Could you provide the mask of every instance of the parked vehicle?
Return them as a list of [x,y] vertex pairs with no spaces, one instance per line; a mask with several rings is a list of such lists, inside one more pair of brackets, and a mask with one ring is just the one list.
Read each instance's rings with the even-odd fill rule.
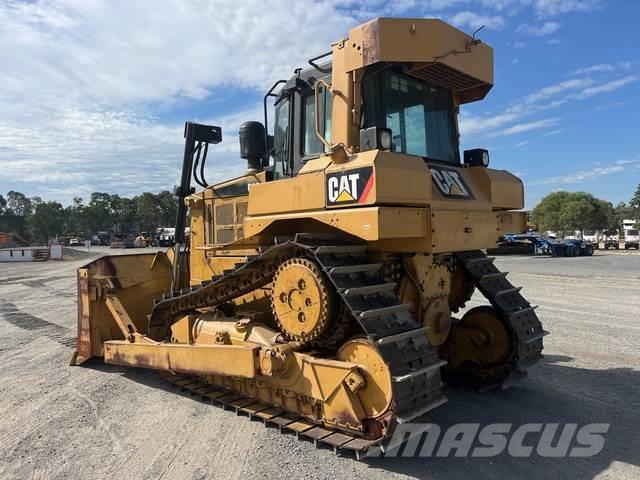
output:
[[599,231],[587,230],[585,230],[582,236],[582,240],[583,240],[592,244],[594,248],[595,249],[599,249],[599,246],[601,238],[602,237]]
[[535,253],[557,257],[592,256],[595,249],[592,243],[579,239],[567,238],[560,240],[551,238],[539,233],[531,232],[526,234],[508,234],[503,238],[507,242],[516,242],[529,241],[534,245]]
[[175,228],[169,227],[159,228],[157,231],[157,245],[161,247],[168,247],[173,245],[175,241]]
[[100,231],[97,236],[98,238],[99,245],[104,246],[109,246],[110,244],[112,235],[111,232],[105,231]]
[[619,249],[619,239],[618,235],[613,235],[615,236],[609,236],[605,237],[604,242],[604,248],[605,250],[612,249]]
[[112,234],[109,244],[110,248],[134,248],[135,246],[134,239],[130,235],[122,234]]
[[135,238],[134,243],[136,248],[144,248],[149,246],[153,243],[152,242],[151,238],[148,232],[142,232]]
[[630,248],[640,249],[640,230],[636,229],[627,229],[625,231],[624,246],[625,250],[632,249]]

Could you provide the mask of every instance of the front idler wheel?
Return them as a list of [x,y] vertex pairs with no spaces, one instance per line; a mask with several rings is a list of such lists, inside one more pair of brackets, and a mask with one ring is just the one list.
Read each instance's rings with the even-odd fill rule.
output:
[[493,308],[489,306],[481,306],[470,309],[452,329],[448,343],[449,367],[455,369],[483,369],[498,366],[508,361],[512,351],[511,333]]

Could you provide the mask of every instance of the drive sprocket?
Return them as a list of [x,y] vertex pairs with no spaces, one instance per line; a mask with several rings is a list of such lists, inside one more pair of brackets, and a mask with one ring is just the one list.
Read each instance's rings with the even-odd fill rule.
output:
[[316,340],[326,334],[334,304],[330,287],[326,278],[321,271],[311,260],[304,258],[291,258],[280,265],[274,277],[272,294],[271,299],[273,311],[280,329],[288,339],[307,343]]

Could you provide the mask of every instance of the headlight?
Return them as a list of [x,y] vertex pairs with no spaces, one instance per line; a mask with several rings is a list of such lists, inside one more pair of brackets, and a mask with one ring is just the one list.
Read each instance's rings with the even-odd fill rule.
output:
[[360,130],[360,151],[362,152],[375,149],[386,150],[391,150],[392,146],[392,131],[387,128],[372,127]]
[[465,150],[463,158],[464,158],[464,164],[471,166],[476,166],[489,167],[489,152],[484,149],[473,149],[471,150]]
[[390,150],[392,146],[392,130],[385,128],[379,128],[378,131],[378,145],[380,149],[385,150]]

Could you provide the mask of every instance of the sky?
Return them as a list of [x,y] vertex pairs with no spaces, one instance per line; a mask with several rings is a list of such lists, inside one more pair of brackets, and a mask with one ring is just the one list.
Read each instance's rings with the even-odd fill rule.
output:
[[555,190],[586,191],[613,203],[628,202],[640,181],[640,59],[637,36],[640,0],[325,0],[190,0],[47,0],[26,2],[0,0],[0,195],[12,190],[68,204],[77,196],[87,199],[93,190],[128,195],[172,189],[178,182],[182,157],[184,120],[223,126],[224,141],[210,149],[206,178],[211,183],[242,174],[247,165],[239,156],[237,133],[240,122],[262,119],[262,96],[275,80],[290,77],[296,67],[305,67],[308,58],[327,51],[332,43],[346,36],[350,28],[378,16],[442,19],[469,33],[484,25],[478,37],[495,49],[495,85],[484,101],[461,106],[461,148],[488,148],[492,167],[511,171],[525,181],[526,208],[531,208],[545,195]]

